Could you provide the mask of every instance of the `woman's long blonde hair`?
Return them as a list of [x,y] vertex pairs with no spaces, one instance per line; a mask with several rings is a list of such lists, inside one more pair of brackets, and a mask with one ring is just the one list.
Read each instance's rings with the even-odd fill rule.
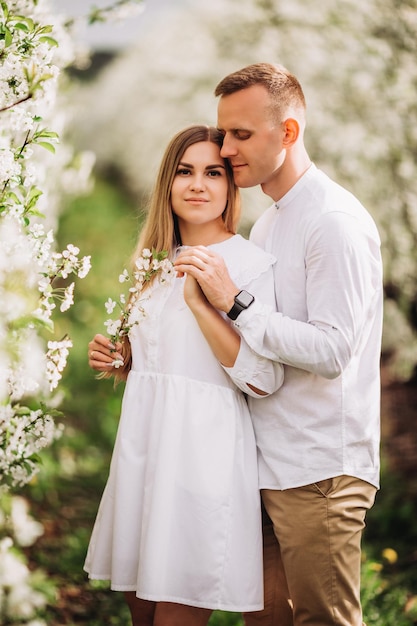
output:
[[[149,200],[146,219],[140,233],[131,261],[132,268],[145,248],[159,252],[164,250],[168,252],[168,258],[173,258],[176,248],[182,244],[179,231],[177,218],[172,211],[171,198],[171,189],[181,160],[185,152],[190,146],[200,142],[211,142],[221,148],[223,141],[223,135],[214,127],[202,125],[192,125],[178,132],[170,141],[162,158],[154,187]],[[225,164],[228,186],[226,206],[222,214],[222,218],[227,230],[232,233],[236,233],[241,207],[239,190],[234,181],[232,168],[226,159]],[[124,365],[115,372],[115,382],[125,379],[131,366],[131,350],[129,340],[124,340],[123,348]]]
[[[210,142],[222,148],[223,136],[216,128],[202,125],[193,125],[182,130],[173,137],[167,147],[163,156],[153,191],[151,195],[147,213],[147,218],[141,231],[133,257],[133,262],[139,257],[144,248],[154,249],[158,251],[167,250],[171,257],[177,246],[181,245],[176,216],[172,213],[171,198],[171,190],[178,166],[185,152],[191,145],[201,142]],[[222,217],[228,231],[235,233],[240,215],[240,200],[239,191],[233,180],[233,173],[228,161],[225,162],[228,185],[227,203]]]

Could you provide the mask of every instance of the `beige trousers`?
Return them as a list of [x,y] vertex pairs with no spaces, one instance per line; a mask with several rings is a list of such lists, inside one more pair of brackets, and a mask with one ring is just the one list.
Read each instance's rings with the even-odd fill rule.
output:
[[285,490],[262,490],[262,499],[266,513],[264,517],[264,565],[265,607],[263,611],[245,614],[245,626],[363,626],[360,598],[361,539],[367,510],[372,506],[375,498],[376,488],[367,482],[348,476],[340,476],[302,487]]

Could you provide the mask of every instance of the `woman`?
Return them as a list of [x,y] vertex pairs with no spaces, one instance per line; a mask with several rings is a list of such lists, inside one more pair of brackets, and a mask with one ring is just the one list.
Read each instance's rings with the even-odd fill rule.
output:
[[[244,392],[258,398],[271,393],[282,384],[282,366],[255,356],[223,315],[209,305],[195,280],[189,276],[178,277],[173,273],[172,280],[161,281],[155,276],[140,299],[140,323],[131,325],[127,342],[116,347],[121,354],[114,354],[114,346],[101,334],[89,343],[89,364],[96,370],[127,378],[120,421],[110,471],[90,543],[85,568],[91,579],[110,579],[112,589],[125,591],[134,626],[206,625],[212,610],[255,611],[263,607],[261,526],[255,440]],[[257,298],[273,303],[272,265],[275,259],[235,233],[241,204],[229,165],[220,155],[222,136],[215,128],[194,125],[178,133],[168,145],[161,164],[148,214],[133,259],[140,258],[143,249],[167,251],[172,261],[180,246],[204,245],[222,255],[238,285],[244,285]],[[136,320],[138,305],[132,302],[131,317]],[[114,369],[115,358],[124,360],[122,368]]]

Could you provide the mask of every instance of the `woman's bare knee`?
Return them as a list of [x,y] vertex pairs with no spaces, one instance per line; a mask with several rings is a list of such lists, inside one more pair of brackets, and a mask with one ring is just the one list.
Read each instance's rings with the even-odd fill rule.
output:
[[154,619],[156,603],[136,597],[135,592],[125,592],[125,598],[130,610],[133,626],[153,626],[154,622]]
[[154,619],[154,626],[206,626],[212,612],[211,610],[174,603],[164,602],[159,602],[156,607]]

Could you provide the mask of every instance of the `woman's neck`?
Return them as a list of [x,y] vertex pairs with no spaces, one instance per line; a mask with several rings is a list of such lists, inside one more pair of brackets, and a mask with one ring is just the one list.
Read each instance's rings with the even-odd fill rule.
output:
[[224,241],[232,237],[234,233],[229,231],[224,227],[220,228],[209,228],[206,223],[199,228],[194,225],[191,229],[187,225],[180,227],[181,243],[185,246],[191,246],[202,245],[207,246]]

